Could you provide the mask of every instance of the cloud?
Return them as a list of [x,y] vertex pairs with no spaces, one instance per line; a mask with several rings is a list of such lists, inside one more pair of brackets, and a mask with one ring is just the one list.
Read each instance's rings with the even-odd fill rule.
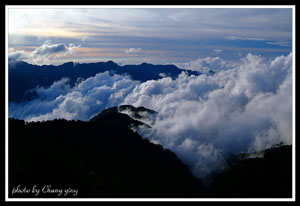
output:
[[284,47],[290,47],[291,46],[291,42],[265,42],[268,44],[272,45],[276,45]]
[[125,49],[125,53],[129,53],[127,54],[133,53],[137,53],[141,51],[143,49],[139,48],[130,48],[126,50]]
[[62,44],[56,44],[46,43],[48,44],[44,44],[40,47],[34,50],[32,53],[33,56],[44,56],[53,54],[62,53],[68,52],[70,50],[65,45],[61,43]]
[[232,36],[228,36],[230,37],[225,37],[225,39],[232,40],[244,40],[257,41],[261,41],[265,40],[262,38],[248,37],[244,37]]
[[233,68],[238,65],[238,62],[234,61],[230,61],[228,60],[226,61],[219,57],[204,57],[206,58],[201,58],[187,62],[183,63],[172,63],[175,65],[179,68],[184,69],[196,71],[205,73],[211,70],[218,71],[226,69]]
[[67,55],[71,55],[73,51],[74,48],[78,48],[80,46],[76,46],[73,44],[66,45],[62,43],[58,44],[46,43],[40,47],[36,48],[31,54],[30,57],[30,61],[36,64],[46,64],[50,62],[51,62],[51,60],[59,58]]
[[158,111],[158,115],[152,130],[141,130],[140,132],[146,137],[165,146],[173,151],[190,166],[195,175],[202,178],[221,168],[226,168],[226,159],[229,155],[264,149],[282,141],[291,144],[292,136],[292,87],[291,72],[292,55],[278,57],[271,61],[259,56],[249,54],[240,61],[238,67],[220,71],[212,76],[188,76],[182,73],[176,81],[169,78],[161,79],[157,81],[148,81],[137,86],[130,95],[126,97],[124,103],[136,106],[143,106]]
[[76,46],[73,44],[66,45],[62,43],[58,44],[54,44],[47,42],[49,43],[45,43],[41,46],[29,53],[25,53],[24,51],[14,51],[9,53],[9,60],[13,60],[18,61],[23,60],[33,64],[43,65],[44,64],[48,64],[52,62],[53,60],[73,54],[73,49],[76,48],[80,47],[80,45]]
[[226,168],[226,160],[230,155],[245,152],[262,150],[280,142],[292,143],[292,54],[269,59],[251,54],[244,57],[235,62],[229,62],[219,58],[205,58],[197,60],[199,64],[186,63],[186,67],[192,69],[193,65],[198,66],[197,70],[204,68],[203,64],[214,65],[217,72],[213,75],[189,76],[182,72],[176,80],[168,77],[157,80],[152,80],[145,82],[132,81],[128,76],[115,75],[111,76],[107,73],[100,73],[79,83],[73,88],[69,88],[67,78],[54,83],[50,88],[36,88],[37,97],[32,101],[19,104],[9,104],[9,116],[24,119],[28,121],[35,121],[59,118],[87,120],[104,109],[113,106],[124,104],[130,104],[134,106],[142,106],[158,112],[154,121],[148,121],[152,128],[139,128],[138,132],[144,137],[173,151],[187,164],[195,175],[200,178],[207,178],[211,174]]
[[[201,38],[209,38],[213,36],[223,38],[223,35],[230,36],[241,36],[258,37],[280,41],[280,39],[290,38],[292,25],[292,9],[286,8],[228,8],[224,9],[216,8],[120,8],[86,8],[82,9],[78,8],[63,8],[40,9],[29,7],[24,9],[11,7],[9,10],[9,34],[41,36],[60,38],[81,38],[85,36],[89,36],[97,38],[101,40],[103,36],[156,37],[178,38],[185,39],[197,36]],[[56,20],[59,16],[59,21]]]
[[58,118],[64,118],[69,120],[73,119],[88,120],[94,115],[99,113],[102,110],[108,107],[119,105],[126,95],[133,90],[134,86],[139,82],[135,81],[132,81],[129,76],[122,76],[118,75],[110,76],[108,72],[100,73],[77,84],[74,88],[70,88],[68,79],[64,78],[54,83],[48,88],[39,87],[32,90],[32,92],[36,93],[36,98],[32,101],[23,103],[20,105],[12,103],[10,104],[9,109],[10,116],[20,118],[29,121],[52,120]]
[[[86,8],[82,9],[76,8],[41,9],[33,8],[10,8],[8,13],[9,33],[9,45],[18,47],[27,46],[32,47],[42,43],[48,39],[55,43],[64,42],[71,42],[83,45],[91,51],[84,54],[84,58],[79,55],[75,57],[59,56],[57,61],[47,58],[46,64],[55,62],[55,64],[71,61],[89,62],[114,60],[129,63],[141,63],[139,58],[140,54],[145,56],[155,64],[177,61],[186,61],[197,58],[197,54],[210,55],[216,47],[227,51],[225,55],[233,59],[238,51],[243,50],[247,53],[255,50],[263,54],[275,56],[279,54],[288,54],[286,48],[277,47],[259,48],[262,44],[241,44],[237,41],[226,41],[225,36],[234,39],[247,39],[254,40],[263,39],[269,42],[275,41],[280,42],[291,41],[292,35],[292,9],[242,8],[228,8],[224,9],[216,8],[124,8]],[[96,50],[104,47],[112,49],[121,48],[118,54],[104,53],[100,54]],[[130,46],[134,49],[142,48],[141,53],[130,53]],[[157,51],[157,53],[151,53],[147,51]],[[198,46],[205,42],[205,46]],[[164,56],[158,56],[163,52]],[[59,21],[56,20],[59,15]]]
[[28,59],[29,55],[23,51],[13,51],[9,53],[8,54],[8,60],[11,61],[22,61]]
[[[225,39],[232,40],[241,40],[256,41],[266,41],[265,39],[261,38],[245,37],[229,36],[230,37],[225,37]],[[264,43],[267,43],[265,44],[280,46],[285,47],[289,47],[291,46],[291,42],[275,41],[268,41]]]
[[214,52],[219,54],[223,52],[222,51],[221,49],[215,49]]

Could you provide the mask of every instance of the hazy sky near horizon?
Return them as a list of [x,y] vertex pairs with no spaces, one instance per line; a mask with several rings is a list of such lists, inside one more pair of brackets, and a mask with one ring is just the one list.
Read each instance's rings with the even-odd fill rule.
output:
[[59,64],[67,61],[86,62],[106,61],[111,60],[123,63],[138,63],[147,62],[155,64],[160,63],[188,62],[200,58],[217,56],[227,59],[237,59],[250,53],[270,57],[289,54],[292,49],[292,8],[129,8],[125,7],[117,8],[34,8],[27,7],[23,8],[9,7],[8,12],[8,40],[9,54],[27,59],[36,60],[35,63]]

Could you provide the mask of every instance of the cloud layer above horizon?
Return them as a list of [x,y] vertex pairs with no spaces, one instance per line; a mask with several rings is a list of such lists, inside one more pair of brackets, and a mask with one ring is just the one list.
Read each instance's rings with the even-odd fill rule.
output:
[[81,45],[81,49],[75,49],[78,54],[64,56],[64,57],[48,59],[48,63],[56,64],[69,61],[89,62],[113,60],[125,63],[141,63],[146,61],[153,64],[175,62],[187,62],[197,58],[212,57],[218,56],[229,59],[238,59],[241,52],[243,56],[249,53],[259,54],[269,57],[274,57],[282,55],[287,55],[291,52],[292,34],[292,8],[286,8],[179,8],[130,8],[121,6],[117,8],[39,8],[16,8],[12,7],[8,9],[8,40],[9,48],[18,51],[30,52],[46,42],[52,42],[52,44],[59,44],[63,41],[66,46],[70,44]]
[[11,51],[8,55],[8,60],[11,61],[11,60],[16,61],[25,61],[31,63],[31,64],[42,65],[50,64],[52,59],[58,59],[72,54],[73,53],[73,49],[76,48],[80,47],[80,45],[76,46],[73,44],[66,45],[62,43],[58,44],[53,44],[49,42],[48,42],[30,52],[20,51]]
[[[153,129],[139,128],[139,132],[142,136],[175,152],[191,169],[197,177],[203,178],[212,173],[226,167],[225,159],[230,155],[244,152],[261,150],[281,142],[292,143],[292,54],[289,55],[268,59],[261,56],[250,54],[235,61],[227,61],[219,57],[198,59],[181,65],[187,69],[203,70],[212,69],[217,72],[213,75],[188,76],[183,72],[178,78],[173,80],[168,77],[157,80],[151,80],[143,83],[131,80],[129,76],[111,75],[107,73],[100,73],[95,76],[79,82],[74,88],[69,87],[68,78],[64,78],[47,88],[39,87],[35,89],[37,96],[33,101],[18,103],[9,103],[9,116],[30,121],[50,120],[57,118],[88,120],[103,109],[124,104],[130,104],[134,106],[143,106],[158,112],[155,122],[151,125]],[[38,53],[44,54],[48,49],[41,49]]]

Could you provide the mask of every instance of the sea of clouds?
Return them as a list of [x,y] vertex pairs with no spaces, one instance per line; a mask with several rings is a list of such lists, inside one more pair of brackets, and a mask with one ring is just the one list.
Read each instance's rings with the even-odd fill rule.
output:
[[204,178],[215,172],[226,168],[226,159],[231,155],[247,152],[259,151],[270,147],[281,142],[292,144],[292,54],[269,59],[256,55],[250,54],[236,61],[226,61],[220,58],[205,58],[179,65],[177,63],[178,68],[192,69],[201,71],[211,69],[217,72],[213,75],[189,76],[183,72],[178,78],[173,80],[167,77],[157,80],[152,80],[142,83],[138,81],[134,81],[128,76],[114,75],[110,76],[108,72],[100,73],[95,76],[79,82],[75,87],[71,88],[67,78],[63,78],[48,88],[39,87],[35,89],[37,97],[29,102],[15,103],[9,103],[9,116],[30,121],[51,120],[57,118],[88,120],[105,108],[126,104],[145,107],[157,111],[156,120],[152,122],[151,129],[141,128],[138,131],[143,137],[160,144],[174,152],[183,162],[189,166],[194,175],[200,178]]

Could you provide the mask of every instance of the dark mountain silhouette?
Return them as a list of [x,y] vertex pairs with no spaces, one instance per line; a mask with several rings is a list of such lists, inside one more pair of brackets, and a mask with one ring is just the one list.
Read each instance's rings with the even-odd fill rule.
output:
[[90,122],[94,123],[95,122],[100,123],[104,126],[107,127],[111,127],[114,125],[118,125],[118,127],[122,127],[126,128],[129,127],[129,128],[141,126],[143,125],[149,127],[150,129],[150,126],[140,121],[136,120],[133,119],[126,114],[124,114],[114,111],[104,110],[101,113],[92,118],[91,118]]
[[93,63],[77,63],[69,62],[58,66],[48,65],[39,66],[26,63],[26,62],[21,61],[19,62],[9,62],[8,79],[9,77],[9,101],[19,102],[23,100],[29,100],[35,97],[34,91],[30,91],[38,86],[43,87],[49,87],[54,82],[66,77],[70,79],[70,85],[74,86],[78,79],[85,79],[94,76],[98,73],[109,71],[111,75],[113,74],[117,74],[121,75],[126,74],[130,75],[133,80],[138,80],[142,82],[149,80],[156,80],[162,78],[162,74],[163,74],[172,78],[177,78],[180,73],[184,71],[189,75],[199,75],[199,73],[194,71],[180,69],[173,65],[154,65],[145,63],[138,65],[129,65],[121,66],[112,61]]
[[238,155],[228,161],[229,163],[229,169],[221,174],[215,177],[213,184],[211,186],[209,194],[211,197],[236,198],[292,198],[292,145],[282,145],[274,148],[267,149],[261,152],[264,157],[248,158],[253,154],[244,154]]
[[[121,115],[121,113],[127,112],[131,114],[128,114],[125,116],[129,115],[131,120],[125,122],[130,122],[131,125],[136,126],[143,125],[149,127],[151,127],[150,126],[143,122],[141,122],[139,121],[150,120],[154,121],[155,116],[157,113],[156,111],[148,109],[144,107],[137,107],[137,108],[131,105],[122,105],[120,106],[112,107],[104,110],[99,114],[90,119],[91,122],[95,121],[99,121],[101,119],[105,119],[110,115],[113,113],[119,113],[117,114]],[[118,123],[122,124],[124,123],[120,122]],[[121,121],[119,120],[113,120],[116,121]]]
[[[255,154],[240,154],[228,160],[229,169],[224,172],[215,176],[210,186],[204,186],[201,181],[195,178],[188,169],[177,157],[173,152],[142,138],[139,134],[129,128],[146,124],[141,121],[133,119],[126,114],[120,112],[129,110],[137,114],[142,111],[154,114],[157,112],[143,107],[136,108],[130,105],[124,105],[104,110],[87,122],[77,121],[58,120],[26,123],[22,120],[9,119],[9,192],[19,185],[24,187],[31,188],[36,184],[38,188],[48,184],[53,188],[72,188],[80,190],[76,197],[100,198],[105,197],[130,197],[137,198],[142,197],[171,198],[195,197],[200,198],[204,197],[215,198],[286,198],[292,196],[292,145],[280,145]],[[33,194],[15,194],[9,197],[37,197]],[[38,197],[58,197],[57,194],[40,194]],[[254,155],[263,156],[258,158],[249,158]]]
[[[174,153],[148,141],[130,129],[131,124],[144,124],[132,119],[128,115],[115,112],[103,112],[87,122],[79,121],[58,120],[30,123],[26,123],[22,120],[9,119],[9,187],[10,191],[19,185],[31,188],[35,185],[39,186],[50,185],[54,188],[76,188],[80,191],[76,197],[198,197],[203,195],[201,182],[194,177],[186,166],[178,159]],[[56,195],[42,194],[38,197],[59,197]],[[31,194],[19,195],[19,197],[36,197]],[[17,195],[11,197],[18,197]]]
[[118,112],[129,111],[133,113],[137,118],[142,118],[142,116],[138,113],[142,113],[144,112],[149,113],[155,115],[153,114],[157,114],[157,112],[153,110],[148,109],[144,107],[135,107],[131,105],[119,105],[121,106],[112,107],[104,110],[100,113],[105,113]]

